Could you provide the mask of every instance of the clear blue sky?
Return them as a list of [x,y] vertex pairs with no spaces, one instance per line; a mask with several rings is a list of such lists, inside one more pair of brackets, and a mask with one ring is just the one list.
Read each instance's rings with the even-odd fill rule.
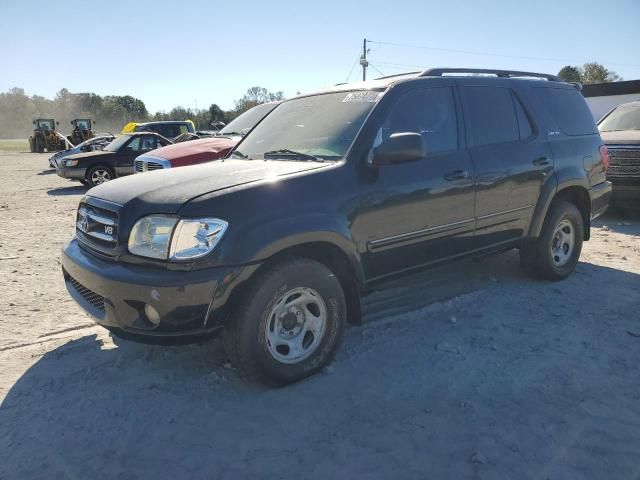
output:
[[[598,61],[627,79],[640,79],[640,0],[444,1],[406,0],[354,2],[327,0],[323,2],[246,0],[241,2],[201,0],[187,2],[165,1],[95,2],[0,0],[0,92],[19,85],[30,95],[37,94],[52,98],[63,86],[74,92],[92,92],[102,95],[133,95],[143,100],[150,111],[167,110],[177,105],[204,108],[215,102],[227,110],[251,85],[284,91],[286,96],[345,81],[362,47],[362,38],[393,43],[530,58],[516,58],[371,44],[370,62],[385,74],[436,66],[462,66],[519,69],[556,73],[562,65]],[[361,73],[357,65],[350,78],[356,80]],[[369,76],[380,76],[372,68]]]

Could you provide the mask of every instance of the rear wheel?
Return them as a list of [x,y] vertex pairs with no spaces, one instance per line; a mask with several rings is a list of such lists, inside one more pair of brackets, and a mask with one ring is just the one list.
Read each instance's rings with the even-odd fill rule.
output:
[[561,280],[567,277],[573,272],[580,256],[584,235],[584,225],[582,215],[575,205],[564,201],[558,201],[551,206],[544,223],[539,237],[535,240],[524,244],[520,250],[521,265],[527,274],[536,278],[552,280]]
[[90,168],[86,175],[87,186],[92,187],[96,186],[116,178],[113,172],[110,168],[100,165]]
[[232,362],[242,375],[251,380],[255,380],[271,385],[284,385],[300,380],[317,372],[330,362],[338,347],[344,330],[346,317],[346,304],[342,288],[336,276],[323,264],[309,259],[291,259],[278,264],[259,274],[240,302],[235,316],[225,328],[224,338],[226,351]]

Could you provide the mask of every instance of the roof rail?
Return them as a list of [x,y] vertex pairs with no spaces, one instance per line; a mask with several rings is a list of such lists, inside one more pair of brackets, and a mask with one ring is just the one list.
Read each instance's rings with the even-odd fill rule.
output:
[[506,70],[483,69],[463,68],[432,68],[422,72],[419,76],[423,77],[428,76],[443,76],[450,73],[473,74],[487,74],[494,75],[501,78],[515,78],[519,77],[542,78],[551,81],[562,81],[560,78],[554,75],[530,72]]
[[408,75],[416,74],[420,74],[423,72],[419,71],[411,71],[409,72],[399,73],[387,75],[379,77],[377,77],[373,80],[381,80],[391,78]]

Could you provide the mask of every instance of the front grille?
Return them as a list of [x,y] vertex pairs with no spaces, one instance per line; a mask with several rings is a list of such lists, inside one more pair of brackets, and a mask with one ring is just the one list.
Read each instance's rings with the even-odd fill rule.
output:
[[640,165],[636,166],[618,165],[610,165],[607,169],[607,176],[611,178],[611,177],[630,176],[636,177],[640,177]]
[[608,147],[611,165],[636,165],[640,166],[640,147],[635,148],[629,147]]
[[161,163],[143,159],[139,160],[136,159],[134,162],[134,169],[135,173],[139,173],[161,169],[166,167]]
[[76,291],[88,302],[97,309],[103,312],[105,312],[104,297],[92,291],[85,287],[81,284],[74,278],[67,274],[67,280]]
[[159,169],[163,169],[163,167],[161,164],[154,162],[147,162],[146,167],[147,167],[147,171],[150,171]]
[[118,244],[118,216],[116,212],[84,203],[81,203],[78,210],[76,222],[76,235],[81,244],[99,252],[111,256],[115,255]]
[[610,161],[609,167],[607,169],[607,178],[612,179],[612,178],[619,179],[619,178],[640,177],[640,146],[628,145],[630,146],[622,145],[618,146],[608,146]]

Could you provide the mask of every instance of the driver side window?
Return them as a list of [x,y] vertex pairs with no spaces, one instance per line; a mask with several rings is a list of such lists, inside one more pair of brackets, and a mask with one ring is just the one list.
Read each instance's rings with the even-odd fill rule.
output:
[[129,143],[126,147],[126,150],[133,151],[139,151],[140,149],[140,136],[136,137],[132,140]]
[[394,133],[412,132],[421,134],[427,153],[435,153],[456,150],[458,146],[458,139],[456,109],[452,89],[448,87],[436,87],[432,88],[421,88],[406,93],[392,106],[385,120],[377,133],[374,143],[374,147],[381,143]]

